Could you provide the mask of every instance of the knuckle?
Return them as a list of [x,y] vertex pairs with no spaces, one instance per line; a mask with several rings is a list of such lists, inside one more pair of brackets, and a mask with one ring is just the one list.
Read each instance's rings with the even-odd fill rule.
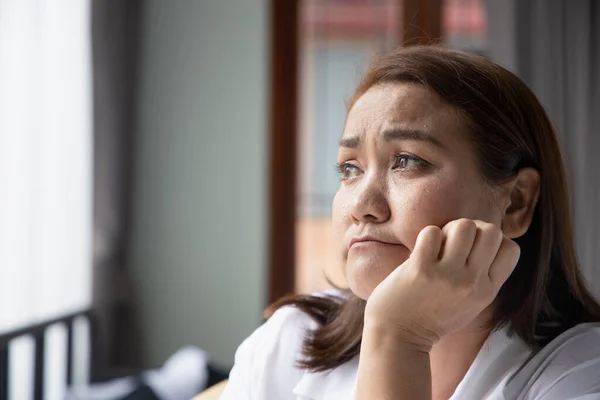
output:
[[450,229],[454,228],[458,221],[459,220],[451,220],[444,225],[443,229]]
[[436,226],[432,225],[429,225],[424,228],[421,232],[421,234],[428,238],[435,238],[440,237],[442,236],[442,232],[440,228]]
[[474,224],[474,221],[466,218],[460,218],[455,221],[455,225],[459,226],[460,227],[469,226],[470,224]]
[[494,238],[496,243],[498,243],[501,247],[506,240],[506,239],[503,232],[502,231],[498,231],[500,232],[494,233]]
[[490,240],[493,239],[495,243],[496,243],[500,244],[504,239],[504,235],[502,230],[498,227],[492,224],[488,224],[490,225],[485,227],[486,228],[481,228],[482,230],[482,234],[489,238]]
[[502,233],[501,229],[497,226],[491,223],[486,222],[482,222],[479,224],[479,228],[484,234],[491,235],[502,235]]
[[495,225],[492,224],[487,222],[481,221],[478,224],[479,229],[480,229],[484,232],[492,232],[497,229],[496,228]]
[[476,229],[477,228],[475,222],[472,220],[464,218],[460,218],[462,219],[457,220],[454,226],[455,231],[460,232],[468,232]]
[[521,249],[519,245],[514,241],[508,238],[504,238],[503,241],[503,245],[505,245],[510,252],[514,253],[518,256],[520,256]]

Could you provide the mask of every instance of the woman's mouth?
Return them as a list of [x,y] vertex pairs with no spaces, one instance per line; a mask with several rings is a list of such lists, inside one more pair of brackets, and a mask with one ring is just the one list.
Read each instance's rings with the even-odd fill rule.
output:
[[357,238],[353,238],[349,244],[348,249],[369,248],[385,246],[397,246],[401,244],[397,243],[392,243],[381,240],[371,237],[361,237]]

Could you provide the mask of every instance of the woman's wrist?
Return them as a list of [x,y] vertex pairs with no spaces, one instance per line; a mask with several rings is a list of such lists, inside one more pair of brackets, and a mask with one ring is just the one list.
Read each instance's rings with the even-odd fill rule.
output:
[[389,330],[379,324],[365,324],[360,352],[359,371],[357,394],[357,399],[384,398],[417,399],[431,400],[431,374],[429,352],[431,346],[413,337],[407,333]]
[[385,345],[386,347],[398,349],[408,353],[415,352],[428,354],[436,340],[430,335],[417,333],[416,329],[400,326],[391,326],[375,321],[369,320],[369,318],[365,317],[362,339],[377,344]]

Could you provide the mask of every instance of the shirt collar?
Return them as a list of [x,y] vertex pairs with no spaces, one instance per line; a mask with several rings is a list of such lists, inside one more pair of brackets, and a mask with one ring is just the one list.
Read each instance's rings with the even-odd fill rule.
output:
[[507,326],[490,334],[461,382],[456,389],[450,400],[455,400],[467,398],[490,399],[502,398],[502,389],[505,383],[510,377],[531,354],[531,349],[516,335],[509,336]]
[[[478,354],[476,358],[450,400],[455,400],[467,398],[500,398],[502,385],[509,377],[530,355],[530,350],[525,343],[515,336],[509,338],[506,327],[490,334]],[[332,399],[356,399],[356,387],[359,357],[355,358],[335,369],[323,372],[305,372],[295,387],[293,393],[301,399],[319,400]]]
[[332,399],[356,399],[356,389],[358,366],[358,356],[346,363],[334,369],[323,372],[310,372],[306,371],[292,392],[301,399],[319,400]]

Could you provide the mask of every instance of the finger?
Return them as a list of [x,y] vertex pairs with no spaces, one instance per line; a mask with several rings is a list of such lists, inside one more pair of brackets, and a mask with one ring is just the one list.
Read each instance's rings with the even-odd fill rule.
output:
[[487,272],[489,267],[494,260],[501,245],[504,236],[500,228],[492,224],[483,221],[475,220],[475,223],[477,227],[477,232],[470,255],[468,256],[467,265],[483,269]]
[[442,229],[445,239],[443,245],[442,254],[441,258],[443,262],[458,263],[462,266],[464,265],[471,251],[477,232],[477,228],[473,220],[467,219],[459,219],[446,224]]
[[443,239],[443,234],[441,229],[436,226],[428,226],[422,229],[417,238],[413,253],[414,256],[422,261],[431,262],[438,260]]
[[488,275],[492,283],[498,291],[511,274],[515,267],[520,257],[520,247],[512,240],[505,236],[503,237],[502,243],[497,253],[495,258],[490,267]]

